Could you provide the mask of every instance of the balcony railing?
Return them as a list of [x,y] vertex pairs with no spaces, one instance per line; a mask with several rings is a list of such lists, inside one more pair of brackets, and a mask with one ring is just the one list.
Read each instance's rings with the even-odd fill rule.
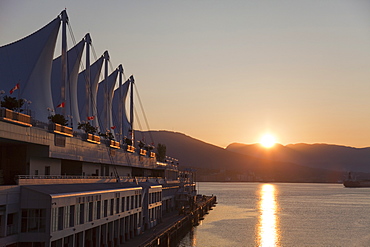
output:
[[12,111],[8,109],[2,108],[0,110],[0,119],[4,121],[12,122],[17,124],[29,127],[32,126],[31,121],[31,117],[28,115],[17,112]]
[[73,129],[69,127],[61,125],[56,123],[52,123],[51,125],[51,129],[53,132],[58,134],[67,136],[72,137],[73,135]]
[[100,144],[100,136],[98,136],[88,133],[87,136],[87,141],[90,142],[98,144]]
[[[66,175],[18,175],[16,179],[19,185],[42,184],[68,184],[75,183],[73,184],[80,183],[109,183],[116,182],[118,178],[115,176],[88,176]],[[173,180],[165,179],[161,177],[137,177],[123,176],[119,176],[119,181],[122,182],[162,182],[166,181],[168,183],[177,183],[180,181],[176,179]]]

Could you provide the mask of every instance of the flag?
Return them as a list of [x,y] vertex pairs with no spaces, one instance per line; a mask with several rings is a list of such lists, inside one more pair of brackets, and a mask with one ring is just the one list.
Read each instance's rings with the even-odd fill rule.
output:
[[94,120],[95,117],[93,116],[88,116],[87,119],[90,120]]
[[57,105],[57,108],[64,108],[65,106],[65,102],[60,103],[62,104]]
[[117,126],[111,126],[113,127],[109,127],[114,130],[116,127]]
[[11,94],[16,90],[20,88],[20,86],[18,82],[10,91],[10,95]]

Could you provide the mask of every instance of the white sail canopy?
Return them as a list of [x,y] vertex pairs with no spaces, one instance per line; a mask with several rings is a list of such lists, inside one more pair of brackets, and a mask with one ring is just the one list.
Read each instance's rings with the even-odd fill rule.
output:
[[99,119],[102,121],[99,121],[100,131],[100,132],[104,133],[109,132],[116,127],[113,125],[112,116],[112,101],[114,90],[115,84],[116,86],[116,81],[118,74],[118,69],[117,69],[109,75],[107,79],[108,80],[103,80],[100,84],[99,82],[97,97],[97,108]]
[[130,83],[129,79],[113,92],[115,93],[114,94],[112,104],[113,120],[114,126],[117,126],[116,130],[115,128],[116,137],[118,133],[121,140],[125,137],[129,137],[129,132],[131,128],[130,125],[129,121],[127,117],[126,108],[126,101]]
[[[72,128],[77,131],[78,122],[80,122],[80,116],[78,107],[77,92],[77,85],[78,73],[81,59],[85,43],[84,39],[83,39],[67,52],[67,84],[65,87],[66,102],[64,102],[65,114],[69,120],[69,125],[74,127]],[[54,59],[53,64],[51,85],[53,101],[54,106],[61,104],[62,72],[61,56],[57,57],[59,58]],[[56,109],[56,113],[61,113],[61,108]]]
[[[78,106],[80,115],[80,119],[82,122],[88,120],[88,117],[93,117],[93,126],[98,126],[98,119],[96,107],[97,87],[99,80],[104,59],[104,57],[102,56],[90,66],[90,77],[91,85],[89,85],[89,95],[86,95],[86,69],[79,74],[78,79],[77,89],[78,93]],[[86,108],[90,106],[91,110]]]
[[7,92],[18,84],[19,85],[18,92],[14,92],[13,95],[23,99],[27,99],[30,103],[29,108],[31,110],[33,118],[41,121],[48,122],[47,118],[49,114],[48,109],[54,109],[50,85],[50,80],[54,50],[61,20],[59,16],[44,27],[32,34],[16,42],[0,47],[0,89]]

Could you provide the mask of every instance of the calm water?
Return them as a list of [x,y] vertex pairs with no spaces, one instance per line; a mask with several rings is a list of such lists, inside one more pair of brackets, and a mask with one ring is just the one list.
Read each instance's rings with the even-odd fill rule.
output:
[[295,184],[273,183],[269,184],[257,183],[198,183],[199,193],[208,195],[217,194],[218,204],[193,231],[186,236],[178,246],[184,247],[191,246],[205,247],[210,246],[331,246],[370,246],[370,188],[345,188],[339,184]]

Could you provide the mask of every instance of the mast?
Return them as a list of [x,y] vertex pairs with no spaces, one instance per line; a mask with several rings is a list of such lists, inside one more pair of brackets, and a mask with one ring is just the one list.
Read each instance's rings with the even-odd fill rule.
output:
[[[105,64],[105,78],[104,76],[105,84],[104,94],[105,110],[105,128],[109,128],[108,123],[109,125],[108,120],[109,109],[108,98],[108,63],[110,58],[109,55],[108,51],[106,51],[104,52]],[[108,129],[104,130],[100,130],[104,132],[101,133],[106,133]]]
[[92,104],[90,104],[90,100],[92,99],[90,91],[91,86],[90,85],[91,76],[90,69],[90,46],[92,42],[91,38],[89,33],[87,33],[85,37],[86,47],[86,68],[85,72],[86,78],[85,86],[86,94],[86,116],[88,117],[92,116],[91,112],[91,108]]
[[[65,9],[61,12],[62,26],[62,53],[61,58],[62,68],[62,76],[61,95],[61,103],[65,105],[66,97],[67,75],[67,43],[66,28],[68,21],[68,17]],[[65,107],[61,107],[62,109],[62,115],[65,116]]]
[[122,121],[123,113],[123,106],[122,84],[122,79],[124,71],[122,64],[120,64],[118,68],[119,72],[119,91],[118,89],[119,95],[118,114],[119,132],[119,139],[120,143],[122,139],[123,127],[123,119]]
[[134,146],[134,132],[133,128],[134,118],[134,105],[133,94],[134,80],[135,82],[133,75],[131,75],[130,78],[131,85],[130,100],[130,117],[131,133],[131,138],[133,146]]

